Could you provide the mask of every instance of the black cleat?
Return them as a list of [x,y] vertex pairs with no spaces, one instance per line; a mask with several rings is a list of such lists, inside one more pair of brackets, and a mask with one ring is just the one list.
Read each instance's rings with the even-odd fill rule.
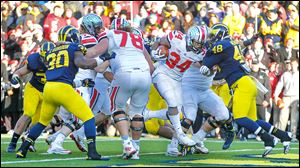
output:
[[106,161],[110,160],[110,159],[106,157],[102,157],[101,155],[96,152],[88,152],[87,158],[85,159],[90,160],[101,160]]
[[[36,150],[34,146],[35,143],[33,141],[31,145],[30,145],[28,150],[31,152],[36,152]],[[25,137],[23,135],[22,140],[23,143],[25,141]]]
[[224,144],[223,145],[222,149],[225,150],[229,148],[230,148],[231,145],[235,137],[235,132],[232,130],[228,131],[230,130],[226,131],[226,135]]
[[265,157],[270,153],[271,153],[271,152],[273,148],[274,147],[266,146],[265,149],[264,153],[262,155],[263,159]]
[[16,148],[16,143],[13,143],[11,141],[6,150],[6,152],[11,153],[15,152]]

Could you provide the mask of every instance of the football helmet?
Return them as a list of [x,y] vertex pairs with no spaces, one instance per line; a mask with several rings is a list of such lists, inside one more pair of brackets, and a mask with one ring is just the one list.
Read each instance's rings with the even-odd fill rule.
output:
[[49,54],[49,50],[50,52],[55,46],[55,44],[51,42],[46,42],[42,44],[40,48],[40,52],[39,52],[42,57],[45,57],[48,52]]
[[72,42],[75,43],[79,44],[81,43],[80,34],[79,32],[75,27],[68,25],[69,26],[65,26],[61,28],[58,32],[58,41]]
[[188,31],[186,37],[186,41],[188,48],[192,50],[193,52],[198,53],[200,52],[205,45],[208,40],[210,32],[210,30],[207,26],[203,25],[201,26],[194,26],[188,29]]
[[99,34],[95,31],[98,29],[102,29],[103,27],[103,21],[101,17],[95,14],[90,13],[92,14],[87,14],[87,15],[83,17],[82,21],[81,26],[88,34],[90,34],[94,36],[95,36]]
[[214,24],[211,28],[210,39],[211,43],[214,43],[221,40],[228,38],[230,38],[229,31],[229,27],[222,23],[216,23],[218,24]]
[[132,33],[139,36],[143,38],[143,35],[140,29],[136,28],[132,28],[131,31]]
[[123,30],[127,28],[130,28],[130,24],[126,19],[122,18],[117,18],[113,20],[111,24],[110,29],[119,30]]

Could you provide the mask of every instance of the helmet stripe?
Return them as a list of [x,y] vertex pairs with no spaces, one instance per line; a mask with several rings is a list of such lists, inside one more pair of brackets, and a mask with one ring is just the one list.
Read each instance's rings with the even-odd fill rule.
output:
[[201,33],[201,40],[203,43],[206,38],[205,35],[205,31],[203,26],[201,26],[200,29],[202,30]]
[[118,29],[118,28],[121,24],[121,19],[117,19],[116,22],[116,26],[115,24],[116,27],[114,28]]
[[68,26],[64,27],[59,31],[59,37],[60,41],[63,41],[63,36],[64,32],[63,34],[65,28],[67,27]]
[[70,28],[64,33],[64,37],[63,40],[66,41],[67,41],[67,36],[69,32],[70,31],[74,28]]

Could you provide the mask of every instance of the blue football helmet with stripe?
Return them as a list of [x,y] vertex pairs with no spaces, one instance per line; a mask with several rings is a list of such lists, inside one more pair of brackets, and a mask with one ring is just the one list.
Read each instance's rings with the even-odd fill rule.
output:
[[74,27],[69,25],[67,26],[65,26],[60,29],[58,33],[58,41],[72,42],[75,43],[80,44],[81,42],[80,35],[79,31]]

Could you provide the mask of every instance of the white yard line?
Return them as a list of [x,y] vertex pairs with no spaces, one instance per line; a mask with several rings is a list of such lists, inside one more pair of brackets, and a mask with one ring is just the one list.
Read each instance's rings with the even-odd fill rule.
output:
[[[53,159],[35,160],[29,160],[13,161],[9,161],[1,162],[1,165],[8,164],[15,164],[28,163],[45,162],[62,161],[74,160],[78,160],[85,159],[85,157],[77,157],[75,158],[69,158],[57,159]],[[230,150],[214,151],[210,151],[210,153],[217,153],[232,152],[236,152],[253,151],[262,151],[265,149],[242,149],[240,150]],[[164,154],[164,152],[159,152],[155,153],[145,153],[139,154],[143,156],[151,155]],[[104,156],[107,157],[113,158],[116,157],[121,157],[121,155],[112,155],[110,156]],[[299,150],[299,148],[290,148],[290,150]],[[274,151],[281,150],[283,150],[280,148],[275,148]]]

